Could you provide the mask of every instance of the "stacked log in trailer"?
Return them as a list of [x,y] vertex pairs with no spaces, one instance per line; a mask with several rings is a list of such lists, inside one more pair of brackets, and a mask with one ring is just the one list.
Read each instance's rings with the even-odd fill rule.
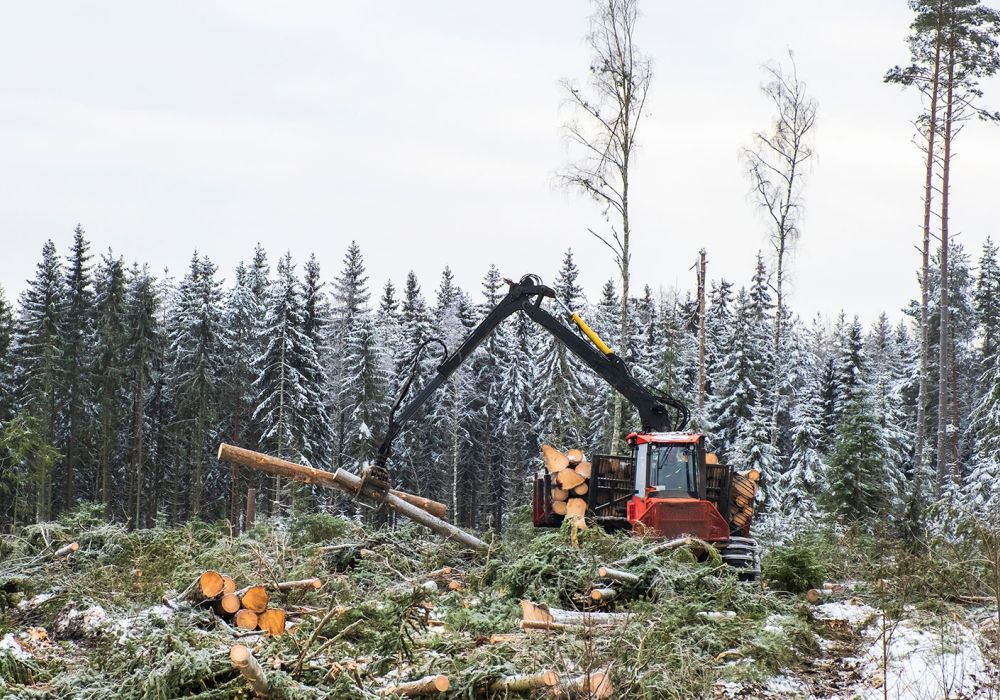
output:
[[575,520],[583,519],[587,515],[589,484],[592,472],[592,464],[587,460],[582,450],[574,448],[564,453],[545,443],[541,449],[547,478],[543,479],[543,487],[548,491],[545,495],[551,505],[551,511],[556,515]]

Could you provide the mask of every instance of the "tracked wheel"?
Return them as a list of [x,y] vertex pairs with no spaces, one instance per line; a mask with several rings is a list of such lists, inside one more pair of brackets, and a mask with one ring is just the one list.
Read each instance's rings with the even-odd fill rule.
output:
[[759,546],[755,539],[747,537],[731,537],[727,544],[717,544],[721,557],[725,563],[736,570],[741,581],[748,582],[759,582],[761,574]]

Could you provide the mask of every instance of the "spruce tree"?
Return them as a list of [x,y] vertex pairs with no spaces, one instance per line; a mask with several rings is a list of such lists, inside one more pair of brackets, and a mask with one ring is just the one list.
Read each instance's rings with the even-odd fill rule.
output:
[[872,526],[888,514],[891,501],[891,492],[886,488],[888,475],[885,467],[888,457],[882,431],[870,397],[868,387],[860,383],[845,406],[835,446],[829,458],[828,478],[829,490],[827,501],[828,508],[850,522]]
[[996,512],[1000,506],[1000,424],[1000,372],[997,364],[1000,360],[995,360],[993,368],[987,373],[988,391],[970,417],[969,433],[972,437],[973,449],[970,472],[966,481],[967,491],[971,498],[971,506],[983,512]]
[[509,493],[508,502],[514,504],[525,504],[530,498],[527,488],[529,476],[534,470],[534,461],[538,453],[539,441],[533,428],[537,422],[535,412],[534,369],[533,362],[536,337],[533,333],[533,322],[523,314],[517,314],[511,319],[510,332],[502,336],[504,343],[500,356],[502,381],[500,386],[499,409],[500,421],[498,425],[502,441],[504,458],[508,475],[503,480]]
[[14,361],[13,352],[14,330],[14,321],[13,308],[7,300],[4,289],[0,285],[0,429],[14,414]]
[[[257,351],[260,341],[264,308],[254,292],[252,275],[249,268],[242,262],[236,267],[234,285],[227,291],[224,305],[225,347],[222,370],[224,379],[223,384],[222,419],[221,432],[227,441],[236,445],[257,448],[252,427],[252,416],[255,406],[255,391],[252,385],[256,377]],[[229,519],[232,524],[239,525],[244,482],[237,465],[232,464],[229,473]]]
[[[94,314],[95,318],[93,379],[95,424],[96,473],[91,482],[93,490],[90,497],[95,501],[101,501],[104,494],[104,483],[110,488],[112,465],[121,463],[123,456],[122,423],[125,419],[126,345],[126,295],[124,262],[109,251],[102,258],[95,272],[94,287]],[[103,503],[110,506],[110,492]]]
[[[60,401],[65,369],[62,344],[63,315],[65,311],[65,285],[59,260],[54,243],[50,239],[42,246],[42,260],[37,264],[35,276],[20,296],[15,335],[15,382],[18,406],[30,416],[40,444],[54,446],[57,438],[57,426],[60,420]],[[47,464],[40,460],[32,466],[32,478],[35,497],[35,517],[39,520],[49,520],[52,515],[52,485]]]
[[[101,474],[101,498],[109,518],[115,513],[114,504],[124,502],[119,514],[135,525],[142,514],[142,500],[135,506],[144,482],[150,484],[152,496],[146,510],[153,513],[158,505],[168,456],[165,442],[174,416],[168,407],[164,366],[167,341],[161,315],[166,312],[161,307],[161,290],[146,266],[133,265],[127,275],[125,297],[125,325],[126,335],[124,345],[125,398],[128,421],[126,444],[127,457],[126,482],[130,485],[123,500],[114,483],[117,475],[112,464],[106,465]],[[146,472],[151,465],[155,472],[146,481]]]
[[353,240],[345,253],[342,269],[334,279],[332,294],[332,315],[330,353],[328,372],[333,383],[329,413],[332,420],[334,437],[333,444],[336,466],[341,467],[351,458],[349,448],[348,401],[352,389],[346,381],[344,366],[348,341],[355,327],[357,316],[368,311],[370,296],[367,274],[361,249]]
[[329,411],[328,399],[332,391],[329,375],[325,369],[330,351],[329,336],[332,329],[332,318],[321,278],[319,263],[313,253],[304,265],[303,294],[304,335],[308,338],[313,351],[305,357],[303,372],[310,393],[316,397],[305,407],[308,450],[306,457],[311,464],[330,465],[332,454],[333,426]]
[[[475,475],[474,468],[466,457],[471,444],[469,405],[474,391],[474,378],[471,362],[467,359],[451,376],[430,401],[427,410],[427,425],[431,430],[428,445],[431,451],[431,463],[439,466],[431,474],[431,492],[449,497],[455,522],[469,526],[477,509],[476,495],[471,488]],[[464,293],[455,284],[450,268],[445,267],[436,295],[434,335],[442,340],[450,352],[462,343],[474,322],[472,305]],[[435,364],[444,359],[440,354],[434,354]]]
[[995,362],[1000,336],[1000,264],[997,257],[998,249],[993,243],[990,237],[986,238],[979,261],[979,268],[974,296],[975,318],[979,326],[979,335],[981,340],[982,372],[989,371]]
[[822,421],[822,399],[817,377],[809,377],[796,396],[791,412],[791,429],[792,439],[787,468],[778,476],[777,491],[780,496],[780,512],[796,527],[809,527],[817,522],[817,497],[825,480],[826,468],[821,450],[824,436]]
[[59,477],[62,484],[62,508],[70,508],[75,504],[77,480],[89,456],[92,412],[92,384],[91,369],[94,338],[93,293],[91,275],[89,246],[81,226],[77,225],[65,275],[65,311],[62,318],[61,335],[63,370],[62,395],[64,419],[59,442],[64,454]]
[[[264,325],[268,345],[257,367],[258,375],[254,385],[257,393],[257,402],[254,417],[262,427],[262,446],[267,452],[292,461],[303,461],[309,451],[306,417],[307,406],[320,397],[310,393],[311,386],[304,374],[304,367],[314,358],[315,352],[305,331],[302,291],[290,253],[286,253],[278,262],[276,278],[271,285]],[[276,476],[272,483],[272,501],[275,512],[280,512],[285,500],[279,480]]]
[[760,392],[756,382],[759,375],[757,348],[758,330],[753,326],[756,322],[754,306],[745,289],[740,289],[736,299],[736,305],[728,348],[715,379],[716,392],[707,406],[712,426],[711,441],[715,449],[734,462],[745,456],[740,448],[749,444],[743,439],[751,425]]
[[[503,433],[501,429],[501,398],[503,379],[502,369],[506,360],[504,354],[508,348],[507,336],[512,322],[508,320],[497,328],[483,342],[478,353],[472,358],[473,390],[468,408],[471,440],[477,456],[471,487],[476,493],[476,500],[479,506],[472,519],[476,526],[488,524],[496,528],[501,528],[508,487],[509,469],[503,447]],[[477,309],[475,321],[480,322],[497,304],[504,294],[502,277],[495,265],[491,265],[481,285],[482,300]]]
[[[541,440],[563,450],[585,445],[585,428],[583,408],[586,402],[582,381],[584,374],[583,365],[560,340],[547,333],[539,347],[537,380],[536,384],[540,402],[539,423],[536,428]],[[557,296],[571,309],[580,308],[584,302],[578,280],[579,272],[570,249],[565,255],[554,286]]]
[[[169,334],[172,364],[169,370],[169,380],[176,413],[178,446],[184,460],[180,476],[185,494],[183,512],[187,517],[197,518],[202,516],[204,488],[209,462],[217,446],[217,426],[225,333],[223,324],[221,284],[216,277],[217,268],[208,258],[195,253],[188,271],[180,285],[172,325]],[[141,490],[141,474],[137,474],[135,486],[137,498]]]
[[893,507],[899,507],[904,502],[905,474],[912,469],[911,457],[913,446],[912,437],[907,430],[902,392],[905,385],[906,370],[902,365],[902,357],[892,328],[885,313],[882,313],[866,339],[867,373],[866,382],[870,388],[872,408],[880,427],[887,460],[885,466],[885,489]]

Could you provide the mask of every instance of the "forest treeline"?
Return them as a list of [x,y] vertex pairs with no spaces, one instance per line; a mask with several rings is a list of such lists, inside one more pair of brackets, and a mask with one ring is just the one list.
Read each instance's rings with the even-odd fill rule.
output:
[[[359,246],[352,242],[337,273],[327,278],[314,256],[297,266],[289,254],[272,259],[260,245],[226,282],[210,259],[196,252],[182,277],[154,276],[147,265],[129,264],[111,252],[95,257],[81,227],[64,256],[47,241],[36,270],[15,305],[0,297],[0,517],[5,525],[49,519],[85,500],[103,503],[108,517],[142,527],[194,518],[241,520],[248,487],[257,488],[258,509],[270,515],[296,508],[353,509],[329,495],[231,470],[214,459],[221,440],[321,467],[356,469],[372,456],[395,395],[416,363],[418,387],[434,373],[443,351],[433,343],[414,360],[415,349],[432,337],[453,349],[507,290],[499,270],[489,267],[478,290],[461,290],[447,266],[428,292],[414,275],[373,288]],[[869,325],[843,312],[835,320],[801,319],[786,307],[777,355],[772,344],[776,309],[765,263],[759,255],[744,281],[710,280],[707,293],[704,408],[699,409],[698,303],[693,290],[644,290],[629,301],[629,343],[621,351],[640,380],[685,400],[693,408],[693,427],[709,434],[712,445],[734,466],[760,469],[765,476],[765,511],[794,526],[827,512],[855,522],[910,527],[939,503],[996,510],[1000,503],[1000,379],[996,368],[1000,333],[1000,267],[997,248],[988,240],[975,263],[954,243],[949,256],[953,330],[953,392],[946,420],[955,437],[950,471],[941,475],[924,462],[924,493],[915,492],[914,444],[919,350],[912,330],[920,309],[916,300],[895,324],[885,313]],[[612,391],[545,331],[519,313],[494,333],[439,392],[399,441],[392,467],[399,487],[450,503],[457,523],[477,527],[499,526],[512,508],[526,504],[541,441],[607,453],[621,448],[621,436],[612,435]],[[582,311],[601,335],[615,337],[621,306],[611,279],[594,299],[586,297],[570,250],[552,284],[565,304]],[[936,401],[928,401],[927,430],[937,426]],[[931,293],[930,325],[940,317]],[[933,361],[928,386],[937,386]],[[627,415],[625,429],[639,426]]]

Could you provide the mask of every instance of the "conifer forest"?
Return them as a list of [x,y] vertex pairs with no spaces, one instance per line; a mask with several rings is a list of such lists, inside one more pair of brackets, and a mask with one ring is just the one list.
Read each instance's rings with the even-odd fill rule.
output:
[[[917,147],[907,166],[920,178],[909,210],[896,212],[908,255],[882,264],[912,268],[909,302],[873,316],[845,307],[830,315],[796,307],[797,251],[814,234],[805,215],[822,164],[824,107],[790,48],[761,69],[760,95],[771,114],[732,149],[749,195],[718,206],[753,208],[761,247],[732,275],[718,274],[696,231],[669,233],[694,266],[677,280],[643,276],[634,261],[653,245],[634,190],[656,113],[647,108],[647,93],[671,77],[641,29],[647,2],[597,0],[581,5],[589,63],[559,85],[565,160],[548,165],[556,184],[593,224],[560,240],[561,259],[542,260],[526,251],[522,269],[501,269],[483,243],[479,269],[412,239],[412,271],[386,276],[376,243],[337,230],[338,259],[282,246],[280,237],[245,240],[234,266],[180,240],[189,261],[182,269],[115,251],[102,238],[102,221],[72,221],[38,239],[35,268],[14,271],[22,286],[0,291],[0,698],[587,698],[994,699],[1000,697],[1000,250],[995,231],[956,231],[949,223],[969,198],[952,198],[967,130],[1000,140],[1000,7],[985,0],[908,0],[909,24],[897,27],[895,65],[872,65],[870,80],[909,100],[913,115],[898,130]],[[520,285],[541,285],[537,272],[555,295],[532,296],[451,365],[449,358]],[[386,461],[372,463],[408,402],[434,389],[399,430]],[[691,465],[679,494],[663,485],[667,452]],[[666,410],[690,413],[683,427],[656,417]],[[552,315],[556,330],[525,309],[532,304]]]

